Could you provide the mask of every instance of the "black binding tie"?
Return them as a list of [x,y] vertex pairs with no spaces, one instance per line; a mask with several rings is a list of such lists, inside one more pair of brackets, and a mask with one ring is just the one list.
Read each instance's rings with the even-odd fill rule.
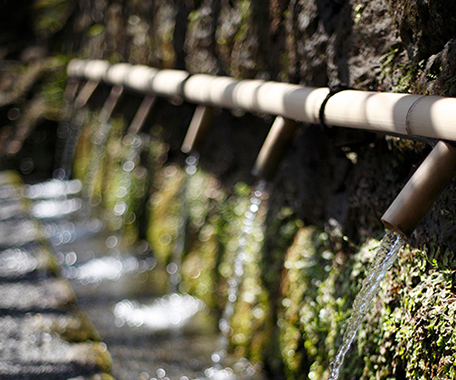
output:
[[354,89],[343,83],[341,83],[334,86],[330,86],[329,88],[329,92],[323,101],[320,107],[319,114],[319,118],[320,124],[324,127],[328,127],[325,122],[325,108],[327,103],[332,96],[340,92],[345,90],[349,90]]

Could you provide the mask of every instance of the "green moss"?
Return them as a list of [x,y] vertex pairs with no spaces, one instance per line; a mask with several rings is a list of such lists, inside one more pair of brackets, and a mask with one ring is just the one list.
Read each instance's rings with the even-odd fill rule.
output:
[[56,33],[62,30],[71,14],[73,10],[74,5],[73,1],[67,0],[36,0],[33,5],[34,10],[33,25],[36,34],[43,38],[49,38]]
[[84,342],[90,340],[100,341],[100,336],[85,314],[78,310],[74,309],[70,315],[62,315],[61,317],[54,319],[51,327],[51,331],[59,334],[64,339],[69,342],[75,343]]
[[105,344],[103,343],[94,342],[92,348],[97,366],[103,372],[102,376],[108,380],[112,377],[109,374],[111,370],[112,366],[112,359],[110,354]]

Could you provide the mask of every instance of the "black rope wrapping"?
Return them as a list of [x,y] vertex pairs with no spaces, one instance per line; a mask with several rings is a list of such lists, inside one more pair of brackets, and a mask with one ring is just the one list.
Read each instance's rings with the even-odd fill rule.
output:
[[349,90],[354,89],[345,84],[337,84],[339,85],[331,86],[329,87],[330,91],[329,92],[323,101],[320,107],[319,114],[319,119],[321,126],[326,128],[328,127],[325,122],[325,108],[327,103],[332,96],[342,91],[347,90]]
[[179,92],[180,92],[179,96],[183,99],[185,100],[185,98],[184,89],[185,85],[189,79],[194,75],[190,73],[189,73],[187,77],[183,80],[179,87]]

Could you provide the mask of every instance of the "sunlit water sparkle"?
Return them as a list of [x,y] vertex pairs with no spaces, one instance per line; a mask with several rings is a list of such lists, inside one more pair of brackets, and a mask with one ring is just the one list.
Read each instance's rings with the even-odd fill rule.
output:
[[106,256],[92,259],[80,265],[74,265],[77,257],[73,260],[71,259],[75,254],[69,251],[62,260],[63,267],[62,271],[62,275],[69,279],[78,281],[82,284],[86,285],[91,284],[98,284],[106,280],[117,281],[123,276],[132,274],[141,273],[151,270],[155,267],[156,262],[153,258],[143,259],[139,259],[133,256],[122,255],[124,257],[118,257]]
[[377,252],[367,276],[364,280],[360,291],[354,301],[352,313],[348,321],[347,327],[343,337],[343,341],[333,361],[330,366],[330,375],[328,380],[337,380],[346,354],[350,347],[363,320],[370,308],[375,297],[380,289],[381,284],[387,272],[392,266],[405,242],[401,236],[389,230],[384,237]]
[[183,295],[175,293],[154,300],[151,304],[146,305],[126,299],[116,304],[113,311],[116,318],[116,326],[122,327],[125,323],[132,327],[144,327],[151,331],[161,331],[172,330],[184,327],[196,313],[203,310],[205,306],[202,301],[189,295]]
[[31,185],[26,185],[23,189],[23,193],[24,197],[32,200],[39,199],[48,199],[72,196],[79,194],[82,190],[82,185],[81,181],[77,180],[58,180],[54,179],[49,181],[35,184]]

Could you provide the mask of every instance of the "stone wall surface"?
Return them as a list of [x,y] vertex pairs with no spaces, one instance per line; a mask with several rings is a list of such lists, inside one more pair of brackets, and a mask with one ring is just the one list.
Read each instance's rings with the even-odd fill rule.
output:
[[[44,62],[43,56],[58,54],[60,68],[72,57],[119,61],[228,76],[274,80],[313,86],[346,86],[363,90],[456,96],[456,15],[454,3],[442,0],[209,0],[85,1],[51,1],[45,7],[29,6],[34,23],[25,33],[36,36],[21,45],[7,40],[2,51],[4,68],[17,61],[36,86],[15,86],[16,70],[3,70],[0,116],[11,127],[1,130],[0,143],[10,147],[3,152],[19,153],[2,166],[16,165],[26,174],[33,176],[40,167],[32,148],[53,126],[59,115],[51,112],[39,113],[40,125],[34,129],[36,117],[13,119],[8,109],[30,105],[42,83],[56,83],[53,69],[39,70],[36,62]],[[379,218],[429,151],[431,142],[412,141],[365,132],[301,124],[286,151],[270,189],[262,216],[265,228],[254,240],[261,248],[248,266],[242,296],[236,312],[230,350],[262,363],[272,379],[324,379],[341,339],[345,318],[384,230]],[[373,308],[359,334],[342,373],[342,379],[454,379],[456,350],[454,253],[456,249],[454,192],[456,184],[452,182],[414,233],[408,245],[388,275]],[[201,297],[217,310],[223,310],[225,286],[234,252],[235,238],[249,190],[255,183],[249,172],[272,120],[269,116],[217,110],[214,125],[201,151],[199,177],[195,177],[190,198],[189,236],[183,266],[183,289]],[[151,148],[141,163],[149,175],[136,177],[153,181],[145,200],[150,208],[149,226],[131,227],[138,236],[149,239],[164,265],[169,260],[176,224],[168,223],[178,212],[176,189],[182,181],[184,157],[178,150],[193,110],[192,104],[177,105],[161,99],[149,122],[148,131],[152,137]],[[170,238],[165,244],[156,237],[168,232]],[[113,153],[120,137],[112,137]],[[50,98],[61,90],[43,92]],[[35,173],[27,164],[34,161]],[[81,144],[79,154],[86,152]],[[84,174],[83,164],[78,173]]]

